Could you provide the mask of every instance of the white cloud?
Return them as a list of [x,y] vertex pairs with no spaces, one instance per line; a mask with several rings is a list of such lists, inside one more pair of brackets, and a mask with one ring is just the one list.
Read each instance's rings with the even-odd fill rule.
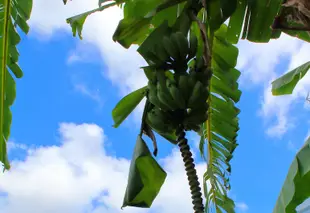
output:
[[247,204],[242,202],[238,202],[237,204],[236,202],[236,207],[238,208],[243,212],[244,212],[248,211],[248,207],[249,208]]
[[[159,212],[166,213],[175,212],[186,213],[192,211],[189,189],[186,178],[182,160],[178,150],[173,150],[171,155],[163,159],[159,160],[168,174],[166,181],[159,195],[152,206],[151,210],[132,208],[126,208],[122,211],[120,208],[122,204],[124,192],[127,180],[128,171],[130,162],[126,159],[113,157],[107,154],[104,147],[107,139],[102,128],[94,124],[84,124],[78,125],[71,123],[62,123],[59,130],[61,146],[53,146],[39,147],[31,150],[27,155],[24,161],[18,160],[13,160],[10,172],[0,173],[0,191],[3,196],[0,195],[0,204],[1,212],[6,213],[50,213],[54,212],[61,213],[91,213],[104,212],[108,213],[125,212]],[[206,166],[202,163],[198,163],[197,168],[200,179]],[[105,204],[95,208],[91,205],[94,200],[98,203]],[[244,205],[238,205],[239,209],[244,209]]]
[[[310,91],[310,76],[308,73],[297,85],[292,95],[278,96],[273,96],[271,93],[271,79],[268,83],[268,86],[265,87],[263,100],[262,103],[261,113],[267,120],[275,116],[277,120],[275,124],[268,128],[267,133],[272,136],[276,136],[280,137],[289,129],[295,126],[294,118],[291,113],[292,107],[296,104],[301,104],[300,101],[304,101],[307,95],[307,92]],[[310,46],[310,44],[306,43],[302,43],[296,50],[291,53],[291,57],[289,61],[288,69],[281,73],[279,73],[272,78],[273,80],[290,70],[299,66],[308,61],[310,57],[308,50]],[[305,109],[308,107],[305,103]]]

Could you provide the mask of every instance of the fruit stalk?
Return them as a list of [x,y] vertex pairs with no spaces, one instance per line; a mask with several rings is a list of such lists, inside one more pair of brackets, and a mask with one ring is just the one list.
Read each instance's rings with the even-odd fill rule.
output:
[[192,152],[191,154],[190,148],[188,144],[188,141],[185,136],[186,136],[184,129],[182,125],[180,125],[178,129],[177,127],[176,133],[177,137],[178,135],[177,142],[178,146],[179,146],[185,167],[186,173],[188,180],[190,188],[192,198],[193,210],[194,208],[194,213],[202,213],[204,212],[204,208],[201,190],[197,174],[195,167],[194,160],[192,157]]

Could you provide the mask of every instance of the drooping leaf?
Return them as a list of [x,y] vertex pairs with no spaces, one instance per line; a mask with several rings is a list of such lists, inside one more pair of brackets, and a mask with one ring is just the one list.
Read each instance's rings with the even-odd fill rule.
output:
[[236,44],[238,41],[240,37],[242,29],[244,18],[246,13],[247,1],[248,0],[238,0],[237,6],[235,11],[230,18],[230,19],[227,32],[227,40],[233,44]]
[[107,4],[99,7],[99,8],[94,9],[83,13],[69,18],[66,20],[69,25],[70,23],[71,29],[72,27],[72,31],[74,38],[76,35],[77,32],[79,37],[81,40],[82,38],[82,34],[83,26],[87,17],[92,14],[96,12],[98,12],[103,11],[103,10],[116,5],[118,4],[116,2],[112,2],[112,3]]
[[216,31],[235,11],[237,7],[237,0],[208,0],[210,1],[206,1],[207,6],[208,20],[209,25],[212,30],[212,31]]
[[[272,38],[277,38],[280,34],[278,33],[276,37],[271,27],[275,18],[279,11],[284,0],[258,0],[260,1],[252,0],[238,0],[237,8],[230,18],[229,25],[229,29],[227,35],[229,41],[235,44],[242,33],[242,39],[246,39],[252,42],[268,42]],[[243,31],[241,34],[241,30]]]
[[[207,170],[204,175],[204,184],[206,200],[206,207],[208,212],[213,210],[217,213],[227,212],[228,213],[233,213],[235,206],[234,201],[228,197],[228,190],[230,190],[229,176],[231,172],[231,166],[229,162],[232,159],[234,150],[237,146],[237,133],[239,129],[238,115],[240,111],[235,105],[239,100],[242,92],[239,90],[237,81],[241,73],[234,68],[236,65],[238,54],[238,49],[226,40],[227,26],[223,24],[214,34],[212,53],[213,53],[212,64],[213,75],[211,79],[210,89],[211,93],[208,102],[210,107],[208,120],[202,126],[203,133],[200,142],[200,151],[208,165]],[[210,187],[206,188],[206,182],[210,182]]]
[[296,212],[296,207],[303,203],[306,199],[310,197],[310,160],[309,155],[310,157],[310,138],[308,138],[301,150],[297,153],[290,167],[286,178],[283,185],[279,196],[273,211],[273,213],[281,213]]
[[119,42],[123,47],[128,48],[133,44],[137,44],[140,45],[148,35],[150,30],[150,25],[152,18],[137,18],[139,19],[133,18],[123,18],[119,23],[113,35],[113,40]]
[[10,108],[15,101],[16,93],[16,84],[13,75],[17,78],[21,78],[24,74],[18,64],[19,54],[16,46],[18,45],[21,39],[17,31],[16,27],[19,27],[21,31],[27,34],[29,31],[29,27],[26,21],[30,18],[32,7],[32,0],[2,0],[0,3],[0,135],[1,133],[0,142],[0,160],[4,165],[4,169],[8,170],[10,167],[7,154],[7,142],[9,138],[12,119],[12,115]]
[[112,112],[112,116],[114,121],[114,123],[113,127],[117,128],[130,114],[137,106],[141,101],[146,94],[147,87],[146,86],[144,87],[134,91],[123,98],[119,101],[115,107]]
[[133,157],[131,162],[130,169],[127,186],[122,207],[131,206],[146,208],[149,208],[158,194],[165,180],[167,175],[165,171],[161,167],[152,156],[146,144],[140,135],[139,135],[137,139]]
[[276,96],[281,95],[292,94],[293,91],[298,82],[303,78],[310,68],[310,61],[306,63],[285,74],[279,78],[272,82],[272,94]]

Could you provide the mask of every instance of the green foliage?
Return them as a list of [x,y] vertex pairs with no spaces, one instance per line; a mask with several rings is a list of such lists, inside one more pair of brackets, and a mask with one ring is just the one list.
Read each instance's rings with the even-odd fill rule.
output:
[[159,193],[160,189],[164,182],[167,175],[166,173],[160,166],[152,156],[145,142],[140,135],[137,138],[136,144],[131,162],[127,186],[122,207],[131,206],[149,208],[157,195]]
[[4,165],[4,169],[10,169],[7,153],[7,149],[6,145],[10,135],[10,128],[12,120],[12,115],[10,108],[14,102],[16,94],[16,90],[15,79],[12,77],[20,78],[24,75],[18,64],[19,54],[16,46],[18,45],[21,39],[16,29],[17,25],[23,32],[27,34],[29,30],[29,27],[26,21],[30,18],[32,7],[32,0],[0,0],[0,71],[0,131],[1,135],[0,144],[0,160]]
[[293,70],[288,72],[274,81],[272,83],[272,94],[276,96],[283,95],[292,94],[293,91],[298,82],[303,78],[310,68],[310,62],[308,62],[298,67]]
[[146,94],[146,87],[143,87],[131,93],[126,96],[120,101],[118,103],[115,107],[112,112],[112,116],[115,123],[113,126],[116,128],[125,120],[128,116],[137,106],[141,101]]
[[[214,34],[212,59],[213,77],[211,80],[210,90],[212,94],[209,99],[209,119],[203,125],[203,133],[200,142],[200,151],[207,162],[208,168],[204,175],[204,181],[205,195],[207,199],[207,206],[211,209],[215,209],[216,212],[234,212],[234,202],[228,197],[227,193],[230,189],[229,176],[231,172],[231,165],[229,163],[233,156],[233,152],[237,146],[237,132],[239,129],[238,115],[240,111],[235,105],[239,100],[242,92],[239,90],[237,81],[241,73],[234,68],[236,65],[238,53],[238,49],[227,41],[225,37],[227,29],[226,25],[222,25],[220,29]],[[207,182],[210,182],[210,188],[207,189]]]
[[[231,171],[231,166],[229,162],[232,158],[234,149],[238,146],[236,139],[239,126],[237,117],[240,111],[235,105],[239,101],[241,93],[237,81],[240,75],[239,71],[235,69],[238,53],[238,49],[232,45],[237,43],[240,38],[255,42],[267,42],[271,39],[276,39],[280,37],[281,32],[294,36],[306,41],[310,41],[310,35],[305,32],[274,28],[276,16],[287,17],[294,9],[281,7],[283,0],[222,0],[200,1],[168,0],[163,3],[158,0],[151,0],[146,2],[141,0],[122,1],[116,1],[110,4],[119,4],[124,5],[124,17],[120,22],[113,36],[113,40],[119,42],[123,47],[128,48],[133,44],[140,45],[138,51],[150,65],[143,70],[150,82],[157,78],[153,71],[156,63],[160,62],[154,53],[157,44],[164,41],[158,39],[170,35],[178,30],[186,35],[190,28],[190,36],[195,35],[198,40],[198,46],[195,58],[204,57],[212,57],[212,68],[213,74],[209,88],[211,94],[208,99],[209,109],[208,119],[202,126],[200,146],[202,155],[208,161],[208,167],[204,177],[204,183],[206,188],[206,181],[210,182],[211,188],[206,190],[207,206],[206,210],[215,209],[215,212],[234,212],[234,202],[227,196],[227,192],[230,188],[228,177]],[[289,174],[274,212],[293,211],[295,204],[299,203],[308,195],[299,185],[301,176],[295,175],[302,173],[294,171]],[[290,94],[300,79],[305,75],[310,65],[306,63],[281,77],[272,83],[274,95]],[[80,37],[83,25],[87,16],[93,12],[100,11],[100,7],[108,6],[107,0],[99,0],[99,8],[67,20],[72,26],[74,36],[77,31]],[[130,108],[121,113],[121,105],[126,106],[122,100],[117,115],[112,115],[117,126],[126,118],[140,101],[136,100],[130,103]],[[156,131],[171,142],[175,143],[176,135]],[[309,165],[308,160],[301,157],[300,150],[296,162],[301,165]],[[191,11],[196,11],[197,22],[193,21]],[[173,79],[174,74],[168,71],[165,78]],[[296,179],[294,190],[286,191]],[[142,129],[147,127],[142,116]],[[228,29],[223,23],[229,18]],[[213,49],[209,56],[208,47]],[[290,167],[298,170],[302,167]],[[150,138],[153,134],[147,134]],[[302,177],[303,181],[307,179]]]
[[277,213],[288,212],[286,213],[296,212],[296,207],[303,203],[306,199],[310,197],[310,157],[309,159],[310,153],[310,136],[295,157],[290,167],[286,178],[274,209],[272,213]]

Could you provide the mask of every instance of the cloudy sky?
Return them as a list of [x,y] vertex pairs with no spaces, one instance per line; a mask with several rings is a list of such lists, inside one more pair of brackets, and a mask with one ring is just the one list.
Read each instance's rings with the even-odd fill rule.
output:
[[[27,37],[24,36],[19,48],[21,54],[20,64],[24,71],[24,77],[17,81],[17,99],[13,107],[13,120],[11,140],[9,144],[9,155],[12,162],[12,170],[0,175],[0,207],[2,213],[113,213],[122,212],[169,213],[174,212],[185,213],[192,212],[190,197],[182,162],[177,149],[164,140],[159,141],[159,153],[158,160],[168,173],[167,180],[150,210],[130,208],[120,209],[123,200],[130,160],[138,131],[141,106],[137,108],[132,116],[118,129],[112,128],[111,110],[122,96],[146,84],[146,79],[139,67],[145,64],[144,60],[135,52],[136,46],[126,50],[112,40],[112,35],[122,15],[122,11],[116,7],[93,15],[88,18],[84,27],[83,41],[72,37],[71,30],[65,19],[71,16],[97,7],[97,0],[75,0],[64,6],[61,0],[34,0],[32,17],[30,21],[31,31]],[[310,45],[287,36],[281,38],[268,44],[255,44],[244,41],[239,42],[240,52],[238,67],[242,72],[240,83],[243,95],[239,105],[241,109],[240,120],[239,146],[232,161],[232,189],[229,194],[235,199],[238,213],[246,212],[251,213],[271,212],[293,157],[309,134],[309,105],[304,101],[310,86],[310,78],[308,74],[297,87],[292,96],[272,97],[270,90],[270,84],[273,79],[292,68],[302,64],[310,58]],[[206,166],[197,153],[197,138],[191,134],[190,139],[194,152],[200,177]]]

